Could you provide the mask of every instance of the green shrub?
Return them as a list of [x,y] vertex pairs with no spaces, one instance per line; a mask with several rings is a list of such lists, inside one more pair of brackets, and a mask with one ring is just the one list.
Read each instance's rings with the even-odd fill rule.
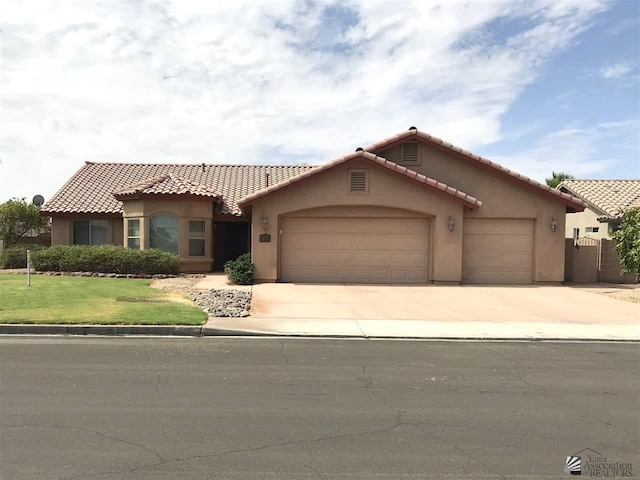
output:
[[618,255],[623,272],[635,274],[636,280],[640,281],[640,207],[633,207],[619,211],[619,217],[621,221],[618,228],[612,235],[615,242],[615,250]]
[[251,262],[251,253],[246,253],[234,260],[227,261],[224,265],[224,270],[228,277],[233,283],[243,285],[248,285],[253,283],[254,266]]
[[41,250],[47,247],[36,244],[18,244],[20,245],[15,245],[4,250],[0,255],[0,268],[12,269],[13,268],[26,268],[26,252],[28,248],[32,254],[37,250]]
[[37,271],[56,271],[71,272],[80,271],[87,272],[133,274],[143,275],[160,274],[175,274],[179,272],[180,263],[177,255],[155,249],[145,250],[135,250],[110,245],[96,246],[87,246],[76,245],[72,246],[55,246],[36,252],[32,255],[32,263]]

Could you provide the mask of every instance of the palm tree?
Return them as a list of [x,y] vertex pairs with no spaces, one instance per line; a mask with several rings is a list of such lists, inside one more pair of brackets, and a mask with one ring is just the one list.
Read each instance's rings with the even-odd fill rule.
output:
[[557,172],[553,171],[551,177],[545,179],[548,186],[552,188],[557,188],[560,183],[565,180],[571,180],[576,178],[574,176],[563,172]]

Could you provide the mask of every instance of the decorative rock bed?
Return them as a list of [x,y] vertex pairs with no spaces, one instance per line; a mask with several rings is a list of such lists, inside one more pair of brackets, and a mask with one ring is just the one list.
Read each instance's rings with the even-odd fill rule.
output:
[[48,271],[43,272],[37,271],[31,273],[37,275],[60,276],[85,277],[117,278],[136,278],[155,279],[176,278],[181,275],[165,274],[156,274],[152,275],[146,274],[134,274],[112,273],[86,272],[70,272]]
[[211,316],[218,317],[246,317],[250,315],[249,312],[252,294],[250,290],[215,289],[209,290],[198,290],[190,292],[190,296],[198,306]]

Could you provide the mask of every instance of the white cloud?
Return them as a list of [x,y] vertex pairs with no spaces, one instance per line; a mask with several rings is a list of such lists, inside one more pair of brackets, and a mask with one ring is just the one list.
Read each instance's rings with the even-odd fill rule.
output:
[[[501,139],[501,117],[534,80],[547,60],[569,46],[607,4],[606,0],[535,0],[531,2],[394,1],[298,2],[293,0],[214,2],[176,0],[165,4],[150,0],[98,3],[81,1],[17,1],[3,5],[0,92],[0,158],[1,196],[44,194],[49,197],[85,161],[244,163],[294,161],[323,162],[414,125],[469,149]],[[512,22],[520,27],[508,36],[492,35],[496,22]]]
[[611,64],[605,66],[600,69],[601,76],[606,79],[615,79],[623,77],[632,72],[634,66],[632,62],[628,61],[621,61]]
[[[636,143],[639,120],[638,118],[614,122],[602,122],[590,127],[569,126],[543,136],[532,146],[509,155],[492,156],[491,159],[509,168],[542,182],[553,171],[563,171],[580,178],[588,178],[595,175],[601,178],[611,178],[606,172],[618,164],[621,151],[637,151],[637,144],[629,143],[627,138],[634,138]],[[638,164],[629,166],[624,178],[637,178],[640,173]],[[636,135],[628,135],[634,131]]]

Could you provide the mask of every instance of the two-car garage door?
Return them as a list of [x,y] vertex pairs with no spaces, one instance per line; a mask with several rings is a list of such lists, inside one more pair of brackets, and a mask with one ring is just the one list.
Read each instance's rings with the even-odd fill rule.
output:
[[[280,259],[280,280],[290,282],[422,284],[429,282],[429,221],[425,218],[364,218],[288,217],[282,219],[282,230]],[[462,282],[468,284],[531,284],[533,279],[533,219],[465,219],[463,225]]]
[[427,218],[374,218],[285,217],[282,221],[280,276],[282,281],[293,282],[378,283],[422,284],[427,283],[427,272],[429,232],[429,224]]

